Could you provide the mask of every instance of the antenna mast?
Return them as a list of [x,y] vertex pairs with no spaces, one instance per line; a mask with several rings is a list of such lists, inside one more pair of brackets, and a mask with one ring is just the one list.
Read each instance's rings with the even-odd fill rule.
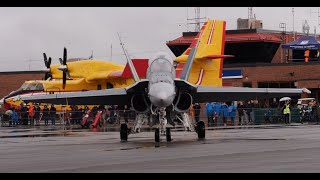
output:
[[205,18],[200,18],[200,7],[195,7],[195,18],[190,19],[186,19],[189,21],[190,20],[194,20],[194,23],[186,23],[189,24],[195,24],[195,32],[199,32],[200,30],[200,23],[203,23],[199,20],[203,19],[207,19],[204,17]]
[[188,18],[189,20],[188,11],[188,6],[187,9],[187,23],[186,28],[187,26],[187,32],[189,32],[189,27]]
[[196,22],[195,27],[195,32],[199,32],[200,30],[200,7],[195,7],[195,24]]
[[249,7],[248,10],[248,19],[252,19],[253,18],[252,15],[252,7]]
[[[318,18],[317,16],[318,23],[318,26],[320,26],[320,18],[319,20],[320,16],[320,14],[319,7],[317,12],[312,12],[310,8],[310,15],[311,17],[311,13],[317,13]],[[314,28],[315,34],[314,36],[316,37],[316,26],[314,26],[315,30]]]

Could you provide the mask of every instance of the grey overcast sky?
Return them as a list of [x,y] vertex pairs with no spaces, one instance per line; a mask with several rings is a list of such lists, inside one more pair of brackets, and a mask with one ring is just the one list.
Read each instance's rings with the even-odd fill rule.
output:
[[[118,38],[117,31],[121,34],[122,39],[129,54],[133,58],[149,58],[159,51],[163,51],[167,52],[174,57],[165,43],[181,36],[183,31],[187,31],[187,17],[194,18],[194,7],[188,7],[83,7],[38,7],[34,8],[28,7],[0,7],[0,71],[18,71],[39,70],[45,68],[42,53],[45,52],[54,59],[52,64],[59,63],[58,58],[62,56],[64,45],[68,50],[68,58],[88,58],[93,50],[94,59],[110,60],[111,56],[111,43],[112,45],[112,61],[124,64],[125,60]],[[292,7],[253,7],[253,12],[258,20],[262,20],[264,29],[280,30],[279,24],[285,22],[287,31],[293,31],[293,19],[294,19],[295,31],[302,32],[302,25],[305,19],[309,22],[310,32],[313,33],[316,26],[317,34],[320,34],[320,26],[318,26],[318,7],[294,7],[294,18],[292,12]],[[235,29],[237,18],[248,18],[248,7],[203,7],[201,10],[201,17],[206,17],[210,19],[218,19],[227,21],[227,29]],[[189,25],[189,30],[194,30],[194,26]]]

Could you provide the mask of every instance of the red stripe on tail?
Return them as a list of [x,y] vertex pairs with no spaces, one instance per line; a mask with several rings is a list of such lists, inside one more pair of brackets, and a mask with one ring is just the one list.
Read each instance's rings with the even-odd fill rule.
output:
[[[224,20],[223,25],[223,26],[222,42],[220,43],[222,43],[221,48],[221,54],[224,55],[225,41],[225,32],[226,34],[225,30],[226,26],[226,22]],[[219,78],[222,78],[223,66],[224,59],[222,58],[221,57],[220,68],[220,73]]]

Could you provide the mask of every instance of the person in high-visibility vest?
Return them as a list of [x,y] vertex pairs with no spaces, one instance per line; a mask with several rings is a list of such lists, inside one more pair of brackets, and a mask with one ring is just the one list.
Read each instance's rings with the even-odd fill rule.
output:
[[289,122],[289,118],[291,110],[290,104],[289,101],[285,101],[287,102],[284,104],[283,111],[285,125],[286,124],[290,123]]
[[304,54],[305,58],[305,62],[308,62],[309,60],[310,50],[308,49],[304,51],[306,52]]

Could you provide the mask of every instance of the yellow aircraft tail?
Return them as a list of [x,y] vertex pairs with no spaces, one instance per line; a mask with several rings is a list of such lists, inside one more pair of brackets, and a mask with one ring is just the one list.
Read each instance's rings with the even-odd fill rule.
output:
[[229,55],[224,55],[225,38],[225,34],[226,22],[221,20],[209,20],[202,26],[201,30],[197,35],[188,49],[180,56],[175,59],[179,63],[184,63],[186,62],[192,48],[196,47],[194,59],[188,80],[190,82],[197,85],[210,86],[222,86],[222,78],[223,58],[234,57]]

